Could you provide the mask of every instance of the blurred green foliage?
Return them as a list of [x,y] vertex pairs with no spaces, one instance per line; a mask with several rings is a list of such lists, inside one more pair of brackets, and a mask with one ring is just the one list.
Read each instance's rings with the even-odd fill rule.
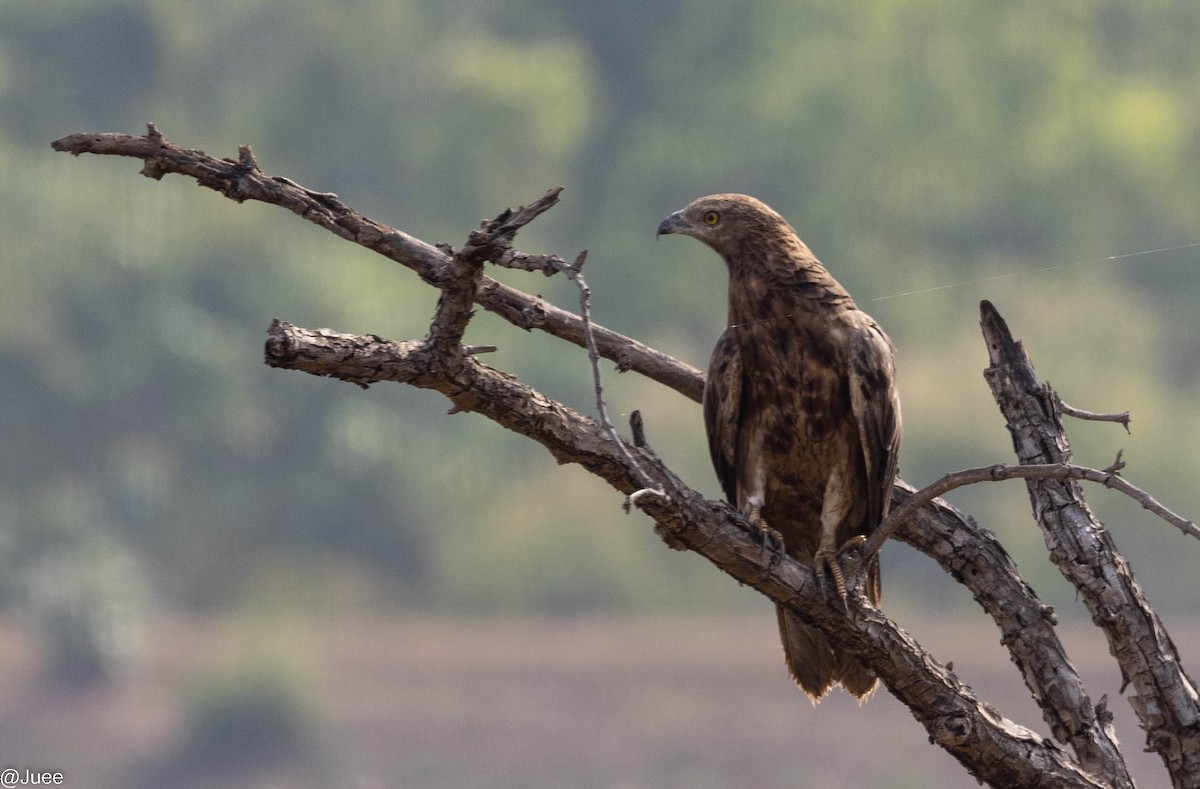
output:
[[[276,209],[232,203],[174,176],[158,183],[137,176],[137,162],[53,154],[48,141],[74,131],[140,132],[148,119],[178,143],[228,157],[249,142],[266,170],[339,195],[360,210],[432,242],[460,243],[479,220],[563,184],[565,202],[522,234],[520,248],[570,256],[587,247],[596,318],[701,367],[722,324],[724,275],[716,258],[695,244],[652,241],[664,214],[709,191],[749,191],[779,208],[898,343],[906,427],[901,474],[918,485],[954,468],[1008,460],[1008,438],[979,374],[987,359],[975,325],[978,299],[992,298],[1065,399],[1089,410],[1133,410],[1133,436],[1110,425],[1069,425],[1081,462],[1102,467],[1124,446],[1129,477],[1184,514],[1200,512],[1196,434],[1200,424],[1200,251],[1194,248],[1114,260],[1109,256],[1200,242],[1200,6],[1190,2],[996,3],[927,0],[833,4],[804,0],[609,2],[369,0],[341,3],[17,0],[0,8],[0,399],[1,592],[11,600],[21,569],[57,552],[126,545],[167,597],[196,607],[232,605],[272,587],[262,576],[290,572],[320,599],[361,599],[436,608],[544,611],[736,605],[749,598],[693,557],[665,551],[640,517],[623,517],[618,496],[578,469],[558,469],[541,449],[474,416],[445,417],[441,398],[400,387],[357,388],[262,367],[259,350],[269,318],[406,339],[422,335],[436,296],[406,272]],[[1091,494],[1159,607],[1192,608],[1200,547],[1097,490]],[[618,416],[640,407],[654,447],[692,483],[715,497],[696,406],[645,382],[609,373],[607,399]],[[468,338],[502,346],[488,361],[587,411],[591,385],[583,352],[482,316]],[[1046,598],[1069,605],[1071,597],[1049,567],[1017,482],[952,496],[998,533]],[[889,606],[943,604],[954,584],[909,550],[893,548],[887,564]],[[504,272],[505,280],[573,306],[562,283]]]
[[278,761],[294,761],[313,749],[315,736],[313,722],[315,706],[304,687],[272,665],[234,667],[198,680],[187,694],[184,713],[187,736],[176,759],[186,766],[210,769],[241,770]]

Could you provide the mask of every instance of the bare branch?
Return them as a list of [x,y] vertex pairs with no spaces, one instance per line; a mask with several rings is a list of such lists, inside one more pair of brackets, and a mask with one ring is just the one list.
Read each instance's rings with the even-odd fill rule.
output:
[[[374,251],[414,271],[424,282],[442,290],[455,280],[450,255],[445,250],[361,214],[341,202],[336,194],[311,190],[283,176],[266,176],[250,155],[236,161],[215,158],[168,142],[152,124],[148,133],[142,137],[113,133],[76,133],[52,142],[53,149],[77,156],[84,153],[132,157],[146,160],[142,173],[156,180],[171,172],[194,178],[197,182],[238,202],[253,200],[281,206],[335,234]],[[581,318],[484,275],[480,279],[475,296],[476,304],[525,330],[540,330],[584,348],[586,342]],[[699,402],[703,388],[702,372],[640,342],[600,326],[592,326],[597,353]],[[501,255],[502,260],[513,261],[522,255],[512,250]]]
[[1009,465],[1003,464],[967,469],[949,473],[917,492],[900,506],[891,511],[862,548],[861,552],[865,558],[878,552],[886,540],[891,537],[901,523],[926,504],[951,490],[973,484],[1019,479],[1078,480],[1094,482],[1122,493],[1132,498],[1148,510],[1188,535],[1200,538],[1200,528],[1193,522],[1169,510],[1148,493],[1126,481],[1117,473],[1123,465],[1118,457],[1117,463],[1103,470],[1063,463],[1027,465]]
[[492,262],[506,268],[535,272],[539,271],[548,276],[565,271],[571,265],[557,255],[547,254],[533,255],[513,250],[509,250]]
[[[892,531],[929,555],[969,587],[995,621],[1056,738],[1074,748],[1078,765],[1053,743],[1003,718],[980,700],[862,597],[861,582],[851,586],[850,609],[826,600],[809,567],[762,549],[760,538],[727,503],[707,501],[680,481],[646,446],[641,428],[634,426],[634,444],[622,440],[608,419],[597,361],[601,355],[700,401],[703,379],[698,370],[591,322],[587,285],[577,266],[552,255],[529,255],[511,248],[514,233],[559,200],[555,189],[527,207],[505,212],[473,233],[460,251],[427,243],[356,213],[332,194],[307,189],[285,178],[264,176],[251,150],[243,145],[236,162],[173,146],[152,125],[145,136],[75,134],[53,143],[57,150],[142,157],[147,177],[181,172],[237,201],[252,199],[285,206],[304,218],[405,265],[443,293],[427,340],[403,343],[272,323],[266,345],[267,364],[346,380],[363,387],[386,379],[443,392],[455,411],[475,411],[544,445],[559,462],[579,463],[627,495],[627,503],[647,513],[670,546],[697,551],[727,573],[798,615],[873,669],[930,733],[930,738],[956,756],[977,778],[997,786],[1133,787],[1112,734],[1104,700],[1093,706],[1053,632],[1053,612],[1023,583],[995,538],[934,496],[964,483],[1026,477],[1040,518],[1061,523],[1044,525],[1056,561],[1080,561],[1080,545],[1060,546],[1063,541],[1087,538],[1085,528],[1104,529],[1087,520],[1086,504],[1059,491],[1078,494],[1077,480],[1095,480],[1133,496],[1154,512],[1173,514],[1119,477],[1120,459],[1104,471],[1073,466],[1056,416],[1070,407],[1033,418],[1046,440],[1065,453],[1022,454],[1023,429],[1006,410],[1022,464],[965,471],[918,492],[897,481],[893,516],[867,548],[875,551]],[[1173,647],[1129,576],[1135,605],[1142,605],[1141,621],[1109,633],[1114,653],[1138,692],[1134,702],[1152,745],[1162,753],[1178,786],[1193,785],[1197,722],[1195,693],[1184,675],[1153,663],[1156,649],[1161,662],[1179,664]],[[600,421],[589,419],[481,362],[475,356],[491,347],[461,344],[475,303],[526,329],[537,328],[589,349]],[[572,277],[580,291],[581,316],[575,315],[486,277],[483,263]],[[1106,547],[1088,571],[1127,571],[1120,556]],[[1127,655],[1133,633],[1143,635],[1152,630],[1141,657]],[[1091,607],[1110,576],[1103,576],[1095,590],[1081,590]],[[1108,615],[1125,616],[1125,597]],[[1093,618],[1102,621],[1104,608],[1093,608]],[[1082,532],[1060,536],[1054,528]]]
[[[935,499],[918,510],[913,518],[899,520],[897,536],[937,560],[949,572],[966,585],[1001,628],[1003,641],[1007,644],[1057,738],[1073,746],[1083,766],[1098,775],[1112,774],[1112,770],[1095,770],[1091,764],[1120,763],[1119,753],[1095,718],[1093,708],[1054,631],[1054,611],[1039,603],[1033,591],[1022,581],[1000,544],[951,506]],[[416,382],[427,362],[422,342],[392,343],[371,335],[362,338],[323,330],[304,330],[277,321],[271,326],[267,348],[268,365],[339,378],[360,385],[381,381]],[[640,508],[667,507],[669,503],[660,491],[643,488],[630,494],[629,501]],[[562,462],[568,459],[561,446],[562,432],[552,432],[536,437]],[[893,505],[897,511],[913,500],[915,490],[901,481],[896,486]],[[631,474],[623,477],[599,466],[599,475],[635,484]],[[549,429],[556,423],[531,414],[527,421]],[[580,456],[575,461],[596,467]],[[757,548],[743,552],[753,557]]]
[[[1200,787],[1200,694],[1182,667],[1174,645],[1109,534],[1090,511],[1076,481],[1040,478],[1027,480],[1031,502],[1054,563],[1079,592],[1095,623],[1105,634],[1125,680],[1135,688],[1130,701],[1147,735],[1147,748],[1160,754],[1176,787]],[[1071,463],[1071,451],[1060,422],[1054,399],[1037,377],[1025,353],[993,306],[987,301],[981,302],[981,322],[992,362],[984,374],[1007,421],[1019,461],[1028,465]]]
[[[625,494],[680,545],[703,555],[727,573],[826,632],[873,668],[896,697],[909,706],[935,742],[960,759],[975,776],[998,787],[1109,787],[1070,761],[1058,747],[1031,731],[1003,718],[977,698],[891,621],[853,592],[850,612],[826,598],[809,567],[761,548],[761,539],[727,503],[708,501],[681,481],[654,456],[632,447],[619,448],[598,423],[468,356],[452,370],[444,367],[423,343],[391,343],[372,336],[360,337],[303,329],[277,321],[272,324],[266,348],[267,365],[336,377],[356,383],[391,380],[443,392],[459,411],[475,411],[544,445],[559,462],[578,462]],[[658,491],[644,487],[626,457],[633,454]],[[385,364],[380,356],[395,351],[401,356]]]
[[1118,413],[1096,413],[1076,408],[1065,403],[1057,393],[1052,390],[1055,404],[1060,413],[1077,419],[1089,421],[1103,421],[1120,423],[1129,434],[1130,432],[1130,412],[1126,411]]
[[452,268],[456,272],[441,293],[430,328],[427,341],[441,353],[449,355],[464,355],[462,341],[466,327],[473,313],[472,309],[483,270],[483,261],[470,254],[459,253],[453,257]]
[[[1132,789],[1133,784],[1111,727],[1111,717],[1099,715],[1055,631],[1057,620],[1054,609],[1041,603],[1033,589],[1021,578],[1011,559],[992,533],[977,526],[974,521],[943,500],[934,498],[898,525],[896,537],[936,560],[944,570],[970,590],[1001,631],[1001,642],[1005,645],[1057,741],[1071,745],[1081,766],[1092,775],[1106,777],[1115,789]],[[892,505],[896,509],[911,501],[916,491],[905,483],[898,481],[893,490]]]
[[451,277],[443,288],[431,326],[428,340],[440,353],[451,356],[461,355],[464,351],[461,342],[467,324],[473,314],[472,307],[476,301],[485,261],[496,259],[511,251],[511,244],[517,231],[557,203],[561,187],[548,191],[536,201],[515,211],[508,209],[470,234],[466,245],[453,255],[450,262]]
[[520,206],[517,210],[507,209],[490,222],[483,223],[480,228],[470,234],[467,244],[454,257],[477,262],[492,261],[502,258],[506,254],[511,254],[511,244],[518,230],[522,228],[559,202],[562,187],[557,187],[547,191],[542,197],[527,206]]
[[645,433],[644,420],[640,410],[635,410],[630,413],[629,420],[632,438],[635,446],[643,449],[648,448]]
[[296,370],[323,377],[335,378],[365,388],[382,381],[409,382],[419,375],[425,364],[423,357],[428,355],[428,345],[421,341],[393,342],[374,335],[352,335],[325,329],[302,329],[275,318],[269,327],[265,350],[265,362],[270,366]]
[[583,276],[582,269],[588,255],[586,250],[579,254],[574,263],[563,270],[566,275],[577,287],[579,294],[580,313],[583,322],[589,361],[591,366],[597,414],[601,425],[615,446],[619,447],[643,488],[654,488],[654,484],[642,469],[619,437],[609,418],[603,392],[602,378],[599,363],[599,358],[592,329],[590,301],[591,292]]

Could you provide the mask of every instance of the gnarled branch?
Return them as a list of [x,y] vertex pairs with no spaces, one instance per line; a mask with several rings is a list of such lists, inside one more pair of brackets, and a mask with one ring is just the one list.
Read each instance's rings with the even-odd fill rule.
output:
[[[366,247],[414,271],[424,282],[442,290],[456,279],[451,255],[445,250],[365,216],[341,202],[336,194],[308,189],[285,177],[264,175],[246,145],[239,160],[217,159],[197,150],[183,148],[170,142],[150,123],[148,133],[142,137],[116,133],[75,133],[52,142],[53,149],[77,156],[84,153],[133,157],[146,161],[141,173],[156,180],[171,172],[187,176],[237,202],[252,200],[281,206],[347,240]],[[483,275],[480,279],[474,296],[476,304],[525,330],[537,329],[584,348],[586,342],[580,317]],[[593,328],[597,352],[603,357],[677,391],[699,403],[704,382],[700,371],[644,344],[596,324]],[[501,261],[518,268],[517,261],[531,258],[510,250],[501,255]]]
[[1119,458],[1113,465],[1103,470],[1066,463],[1055,463],[1020,465],[997,464],[990,466],[967,469],[949,473],[917,492],[889,514],[863,546],[862,553],[864,557],[876,554],[901,523],[930,501],[954,489],[975,484],[1016,479],[1069,480],[1091,481],[1118,491],[1132,498],[1148,510],[1187,535],[1200,538],[1200,527],[1167,508],[1148,493],[1120,477],[1119,472],[1124,465]]
[[[870,665],[929,732],[931,739],[959,758],[973,774],[997,787],[1042,786],[1047,779],[1062,787],[1110,787],[1065,757],[1061,750],[1037,734],[1006,719],[978,699],[882,613],[868,605],[859,589],[849,614],[824,596],[811,569],[788,557],[780,558],[762,548],[761,539],[727,503],[708,501],[685,485],[652,454],[627,444],[619,448],[597,422],[550,399],[509,376],[468,358],[450,371],[427,346],[303,329],[275,320],[265,348],[268,365],[339,378],[358,384],[387,380],[438,390],[451,400],[456,411],[472,410],[543,444],[559,462],[577,462],[627,494],[644,489],[626,454],[635,455],[661,494],[635,497],[633,502],[656,521],[676,545],[699,553],[730,575],[827,632]],[[386,364],[380,358],[392,353],[397,355]]]
[[[571,276],[571,265],[555,255],[530,255],[512,248],[514,233],[557,201],[559,190],[552,190],[526,207],[504,213],[471,234],[459,252],[430,244],[357,213],[332,194],[310,190],[284,177],[265,175],[245,145],[234,162],[170,144],[152,125],[147,135],[75,134],[54,142],[56,150],[130,156],[145,160],[142,172],[153,179],[174,171],[238,201],[257,200],[287,207],[298,215],[406,266],[444,293],[426,339],[404,342],[295,327],[276,320],[267,332],[266,363],[366,385],[392,380],[444,393],[456,411],[475,411],[544,445],[559,462],[579,463],[628,496],[672,546],[691,549],[824,632],[871,667],[929,731],[931,739],[955,755],[976,777],[995,786],[1132,787],[1104,708],[1091,702],[1053,630],[1054,615],[1021,579],[995,538],[931,493],[898,482],[893,492],[896,536],[930,556],[965,585],[994,620],[1056,739],[1074,749],[1074,760],[1052,742],[999,716],[852,588],[849,611],[826,600],[808,566],[763,552],[759,538],[727,503],[708,501],[681,481],[641,441],[627,442],[614,431],[480,362],[474,354],[485,348],[461,345],[474,303],[525,329],[538,328],[649,377],[698,402],[704,382],[698,370],[587,320],[578,316],[487,277],[485,263]],[[1173,648],[1112,546],[1106,543],[1087,570],[1114,571],[1083,591],[1099,623],[1107,623],[1118,659],[1136,691],[1134,705],[1178,786],[1196,786],[1196,693],[1179,667]],[[1010,426],[1022,465],[972,470],[993,480],[1000,476],[1043,477],[1028,483],[1056,561],[1078,562],[1088,531],[1096,528],[1074,481],[1104,474],[1107,483],[1123,482],[1113,467],[1103,472],[1071,465],[1065,437],[1046,391],[1013,354],[996,350],[1012,340],[989,332],[985,308],[985,334],[994,353],[988,381],[1020,381],[1015,390],[994,386]],[[1128,605],[1137,610],[1137,623],[1121,626],[1110,621],[1124,616]],[[980,480],[965,472],[934,484],[963,484]],[[1103,584],[1112,582],[1122,590],[1118,597],[1105,597]],[[1150,633],[1139,654],[1129,640]]]
[[[1200,787],[1200,695],[1183,669],[1173,642],[1151,607],[1108,531],[1094,517],[1076,480],[1035,478],[1026,481],[1034,512],[1043,531],[1052,562],[1079,591],[1096,624],[1104,633],[1121,669],[1124,683],[1134,685],[1134,694],[1130,700],[1146,732],[1148,749],[1159,752],[1176,787]],[[1021,344],[1014,340],[1004,320],[988,301],[981,303],[981,323],[992,363],[984,374],[1007,421],[1018,459],[1024,464],[1070,464],[1072,456],[1051,389],[1039,381]]]

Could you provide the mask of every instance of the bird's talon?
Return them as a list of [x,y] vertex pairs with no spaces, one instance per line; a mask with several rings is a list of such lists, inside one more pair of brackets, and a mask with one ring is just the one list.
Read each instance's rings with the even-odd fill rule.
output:
[[747,519],[752,529],[760,533],[762,541],[762,549],[764,553],[771,553],[764,575],[771,573],[779,564],[785,552],[785,547],[782,535],[776,530],[770,527],[762,517],[758,506],[754,506],[751,510]]
[[763,534],[763,548],[764,552],[769,551],[771,555],[768,564],[767,573],[772,572],[781,562],[785,552],[785,545],[781,534],[777,531],[765,526]]
[[831,596],[826,581],[826,569],[833,580],[835,591],[844,608],[848,608],[848,598],[843,570],[839,561],[838,554],[831,551],[818,550],[814,557],[814,570],[817,576],[819,586],[828,600]]
[[824,598],[828,600],[831,596],[827,583],[825,569],[824,565],[821,559],[814,557],[814,570],[819,588]]
[[[843,566],[843,556],[861,549],[867,543],[867,538],[863,535],[856,535],[845,542],[836,552],[825,549],[819,549],[814,556],[814,569],[817,575],[819,586],[828,600],[830,596],[826,580],[826,569],[833,580],[836,592],[844,607],[848,610],[848,596],[845,578],[847,568]],[[857,557],[850,557],[849,568],[850,572],[856,572],[859,565]]]
[[867,536],[859,534],[852,537],[846,541],[838,552],[840,555],[851,551],[860,550],[867,543]]

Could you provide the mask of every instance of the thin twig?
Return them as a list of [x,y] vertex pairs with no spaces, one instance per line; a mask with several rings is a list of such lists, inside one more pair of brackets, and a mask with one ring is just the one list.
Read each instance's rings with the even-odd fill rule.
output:
[[1080,420],[1112,422],[1121,424],[1129,435],[1131,433],[1130,426],[1131,417],[1129,411],[1117,413],[1097,413],[1073,407],[1062,400],[1058,393],[1054,391],[1054,399],[1056,406],[1060,413]]
[[528,271],[540,271],[548,277],[556,273],[563,273],[571,266],[559,256],[550,254],[530,254],[510,249],[493,261],[497,265],[507,268]]
[[879,551],[883,544],[906,519],[927,503],[953,489],[977,483],[1022,479],[1084,480],[1100,484],[1131,497],[1143,507],[1186,534],[1200,539],[1200,528],[1194,522],[1172,512],[1148,493],[1123,479],[1118,472],[1124,465],[1119,456],[1112,466],[1102,470],[1070,464],[995,465],[952,472],[918,491],[890,512],[859,552],[864,560]]
[[592,330],[590,310],[590,290],[582,273],[582,268],[587,256],[587,251],[583,250],[572,264],[562,269],[563,273],[575,284],[579,292],[580,315],[582,320],[588,358],[591,365],[598,417],[602,428],[621,453],[644,489],[651,489],[665,498],[664,494],[629,452],[626,444],[617,433],[608,416],[606,404],[604,400],[602,380],[599,364],[600,357]]

